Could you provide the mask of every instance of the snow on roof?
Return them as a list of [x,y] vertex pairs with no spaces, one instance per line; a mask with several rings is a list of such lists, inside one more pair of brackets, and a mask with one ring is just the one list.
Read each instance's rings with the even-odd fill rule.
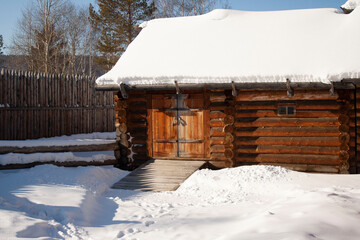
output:
[[266,12],[250,12],[234,10],[215,10],[205,15],[164,19],[156,19],[142,24],[143,29],[136,39],[132,42],[113,68],[109,72],[97,79],[97,85],[111,85],[123,83],[132,86],[159,84],[173,84],[176,79],[179,84],[194,83],[218,83],[271,82],[285,82],[287,77],[293,82],[319,82],[340,81],[345,78],[360,78],[360,8],[356,8],[351,14],[345,14],[335,9],[319,9]]
[[341,6],[342,9],[351,10],[355,9],[355,8],[360,6],[360,0],[348,0],[345,4]]

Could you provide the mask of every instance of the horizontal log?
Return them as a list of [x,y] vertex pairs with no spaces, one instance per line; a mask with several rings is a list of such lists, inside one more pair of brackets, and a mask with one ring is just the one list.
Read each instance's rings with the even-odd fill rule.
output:
[[224,112],[220,111],[211,111],[210,114],[210,119],[222,119],[226,117],[226,114]]
[[341,132],[339,136],[339,142],[343,144],[348,144],[350,140],[350,134],[345,132]]
[[234,134],[236,131],[236,127],[233,125],[228,125],[224,127],[224,131],[227,132]]
[[213,161],[226,161],[229,159],[225,157],[224,153],[212,153],[210,156],[210,160]]
[[225,146],[223,145],[212,145],[210,148],[210,152],[213,153],[224,153],[225,151]]
[[149,155],[148,157],[147,153],[136,153],[138,154],[134,154],[132,157],[134,161],[141,160],[145,160],[149,159]]
[[230,125],[234,124],[235,120],[233,116],[229,115],[225,117],[224,120],[224,124],[226,125]]
[[214,93],[210,94],[210,102],[225,102],[226,98],[227,98],[225,94],[223,93]]
[[[337,110],[331,111],[315,111],[297,110],[295,115],[294,116],[290,116],[288,117],[295,118],[311,118],[330,117],[338,117],[339,114]],[[236,113],[236,117],[239,118],[246,117],[244,118],[248,118],[273,117],[279,117],[278,113],[276,108],[276,110],[267,110],[243,111],[245,110]]]
[[[348,125],[343,124],[339,126],[339,131],[342,132],[349,132],[350,130],[350,126]],[[354,128],[351,132],[351,134],[354,133],[355,135]]]
[[210,136],[213,137],[221,137],[225,136],[225,132],[224,132],[222,127],[213,127],[211,128],[210,129]]
[[43,152],[41,153],[48,152],[81,152],[102,151],[111,151],[115,150],[118,146],[116,142],[113,143],[93,145],[81,145],[59,146],[46,146],[24,147],[0,147],[0,154],[13,153],[38,153]]
[[139,128],[142,129],[147,127],[147,123],[146,121],[142,122],[133,122],[129,121],[127,124],[130,132],[131,131],[133,130],[131,129],[135,129]]
[[138,128],[136,129],[131,129],[130,132],[131,137],[136,138],[140,137],[141,139],[145,137],[147,137],[147,133],[146,129]]
[[137,110],[147,110],[147,104],[142,102],[132,102],[134,103],[129,103],[129,109],[133,108]]
[[136,95],[131,95],[133,96],[128,96],[130,97],[126,100],[130,103],[137,102],[146,103],[147,101],[146,96]]
[[292,127],[290,126],[297,127],[295,126],[304,127],[312,126],[321,127],[327,127],[338,126],[340,125],[336,118],[256,118],[245,119],[243,118],[238,118],[235,124],[236,127]]
[[136,89],[132,89],[130,90],[129,90],[128,94],[130,99],[130,97],[138,96],[136,95],[141,96],[142,96],[146,94],[147,93],[146,90],[140,90],[138,89],[134,90]]
[[145,113],[139,114],[133,113],[129,113],[128,116],[128,118],[132,120],[139,119],[145,119],[147,118],[147,114]]
[[339,159],[342,161],[346,161],[347,162],[350,156],[350,154],[346,151],[340,151],[339,155]]
[[283,163],[300,164],[304,164],[327,165],[339,165],[340,163],[339,157],[336,155],[315,155],[293,154],[253,154],[255,155],[247,154],[238,154],[235,158],[237,162],[241,162],[272,163]]
[[340,114],[338,118],[339,123],[342,124],[348,124],[350,120],[349,116],[348,116],[344,114]]
[[227,108],[226,107],[225,105],[218,106],[215,106],[211,105],[209,108],[210,111],[223,111]]
[[228,165],[228,161],[224,160],[220,160],[218,161],[210,161],[209,160],[208,165],[207,167],[211,169],[218,169],[230,167]]
[[141,110],[134,108],[129,108],[128,110],[128,114],[147,114],[147,109],[139,109]]
[[235,138],[233,134],[229,132],[226,132],[224,137],[224,141],[226,145],[231,144],[234,142]]
[[141,144],[146,145],[147,141],[146,136],[141,137],[137,137],[131,136],[133,137],[131,141],[131,144]]
[[337,137],[340,133],[337,127],[266,127],[262,128],[261,127],[257,128],[237,128],[236,136],[241,137],[241,136],[258,137],[270,136],[277,137],[307,137],[305,136],[313,137]]
[[231,106],[229,106],[225,108],[224,113],[228,115],[235,115],[236,111],[235,107]]
[[[297,111],[302,110],[311,110],[326,111],[330,111],[339,110],[340,106],[338,102],[336,101],[288,101],[290,102],[288,103],[293,105],[295,103]],[[272,110],[277,111],[278,106],[278,102],[276,101],[271,101],[253,102],[249,101],[247,102],[237,102],[235,106],[237,110]],[[281,103],[286,104],[286,101]]]
[[260,145],[258,146],[240,146],[236,150],[237,153],[266,154],[264,153],[272,154],[312,154],[333,155],[339,155],[340,151],[340,147],[325,147],[303,146],[293,146],[271,145]]
[[116,109],[116,115],[119,117],[123,117],[127,116],[127,111],[124,109]]
[[210,145],[223,145],[225,144],[224,139],[224,137],[211,137],[210,140]]
[[120,123],[118,128],[121,133],[126,133],[128,128],[127,129],[127,125],[124,123]]
[[212,119],[211,121],[210,119],[210,127],[215,128],[219,128],[219,127],[223,128],[225,125],[223,121],[216,120]]
[[145,153],[146,155],[147,151],[147,148],[143,146],[139,147],[134,147],[134,145],[131,149],[133,153],[137,154],[141,153]]
[[299,100],[335,100],[339,97],[337,94],[333,95],[330,95],[329,91],[325,90],[297,90],[294,92],[294,96],[290,97],[287,94],[287,90],[285,89],[283,90],[264,90],[244,91],[240,92],[236,98],[237,101],[271,101],[288,100],[292,101]]
[[230,159],[234,157],[234,151],[230,148],[226,148],[224,153],[225,157],[230,158]]
[[326,146],[331,147],[336,146],[340,146],[340,141],[339,143],[338,137],[268,137],[248,138],[240,137],[235,140],[235,145],[273,145],[296,146]]

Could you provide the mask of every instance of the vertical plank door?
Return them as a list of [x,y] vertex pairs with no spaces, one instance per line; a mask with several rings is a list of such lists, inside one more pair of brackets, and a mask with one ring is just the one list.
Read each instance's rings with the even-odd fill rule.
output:
[[152,133],[153,157],[164,157],[197,158],[202,158],[206,157],[205,134],[206,118],[204,114],[204,96],[202,93],[196,94],[153,94],[152,97],[152,125],[151,123]]
[[176,99],[174,95],[168,94],[153,94],[152,97],[152,120],[153,154],[154,157],[178,157],[177,134],[177,127],[176,122],[177,112],[176,103]]
[[178,96],[178,137],[179,157],[194,158],[200,158],[205,157],[205,148],[204,144],[205,140],[204,133],[204,99],[203,94],[183,94]]

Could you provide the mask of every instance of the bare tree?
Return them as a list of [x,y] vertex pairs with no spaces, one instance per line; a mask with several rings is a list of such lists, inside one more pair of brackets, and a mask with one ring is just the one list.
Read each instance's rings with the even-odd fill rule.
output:
[[9,52],[13,55],[20,55],[25,57],[25,61],[17,65],[19,69],[49,73],[80,74],[86,74],[93,75],[93,56],[88,56],[94,53],[95,38],[96,34],[89,21],[89,15],[86,8],[76,8],[71,2],[64,0],[34,0],[31,4],[23,10],[21,19],[19,20],[16,34],[14,35],[12,45]]

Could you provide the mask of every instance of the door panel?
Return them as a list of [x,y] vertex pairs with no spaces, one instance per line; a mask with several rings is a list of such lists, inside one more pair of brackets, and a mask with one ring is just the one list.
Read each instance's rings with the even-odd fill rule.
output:
[[152,97],[152,125],[153,157],[205,157],[205,145],[204,128],[206,119],[204,119],[204,94],[182,94],[178,95],[172,94],[154,94]]
[[204,123],[203,114],[203,110],[189,110],[187,111],[179,111],[179,120],[180,122],[178,126],[179,136],[179,157],[204,157],[204,136],[203,121]]

